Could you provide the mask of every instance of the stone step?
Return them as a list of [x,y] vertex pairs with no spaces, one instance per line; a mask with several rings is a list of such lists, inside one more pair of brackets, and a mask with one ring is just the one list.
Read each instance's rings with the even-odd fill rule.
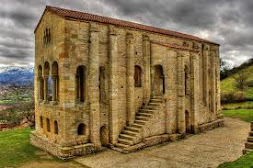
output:
[[131,140],[126,139],[118,138],[118,142],[126,145],[132,145],[133,143],[133,141]]
[[253,136],[253,131],[250,131],[249,134],[249,136]]
[[141,109],[143,109],[146,110],[144,109],[150,110],[154,110],[158,108],[158,106],[145,106]]
[[130,146],[131,145],[128,145],[120,143],[117,143],[114,145],[120,148],[126,148]]
[[253,149],[249,149],[245,148],[243,150],[243,154],[247,154],[253,151]]
[[150,102],[149,105],[149,106],[153,106],[157,107],[160,106],[161,103],[154,102]]
[[123,133],[127,135],[135,136],[139,135],[137,134],[139,133],[128,130],[123,130]]
[[123,134],[119,134],[119,137],[123,139],[134,140],[135,137],[131,135]]
[[249,149],[253,149],[253,143],[251,142],[246,142],[245,144],[245,148]]
[[152,96],[151,99],[163,99],[163,96]]
[[143,126],[139,124],[135,123],[134,123],[130,126],[138,128],[142,128]]
[[249,136],[247,139],[248,142],[253,142],[253,136]]
[[163,102],[163,99],[151,99],[150,102],[154,102],[161,103]]
[[148,122],[147,121],[138,119],[137,120],[136,118],[135,123],[139,124],[144,125]]
[[142,109],[138,112],[152,113],[153,113],[157,110],[149,109]]
[[128,126],[124,129],[134,132],[139,133],[141,130],[142,129],[138,127]]
[[136,116],[136,119],[141,120],[143,120],[148,121],[149,119],[149,117],[145,116]]
[[143,116],[150,117],[152,116],[152,114],[143,112],[141,114],[140,112],[135,115],[139,116]]

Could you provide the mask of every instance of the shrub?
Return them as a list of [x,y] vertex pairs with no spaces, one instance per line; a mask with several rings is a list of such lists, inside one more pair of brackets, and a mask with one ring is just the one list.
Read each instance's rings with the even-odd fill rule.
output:
[[235,92],[232,92],[228,93],[221,93],[221,102],[222,104],[233,103],[246,101],[246,100],[245,96],[243,92],[239,92],[233,93]]
[[247,82],[247,86],[249,87],[253,87],[253,80],[251,80]]
[[234,101],[233,97],[234,93],[230,93],[232,92],[228,93],[221,93],[221,103],[224,104],[229,103],[233,103]]
[[242,102],[246,100],[244,93],[245,92],[236,92],[233,96],[235,102]]

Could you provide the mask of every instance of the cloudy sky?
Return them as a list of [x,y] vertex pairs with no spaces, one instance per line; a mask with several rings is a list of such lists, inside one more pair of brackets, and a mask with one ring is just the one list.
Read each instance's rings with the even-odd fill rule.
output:
[[177,31],[183,32],[201,37],[221,44],[221,57],[233,66],[238,66],[243,62],[253,57],[253,0],[0,0],[0,66],[13,65],[23,65],[21,66],[33,65],[34,57],[34,36],[33,31],[46,5],[58,6],[60,7],[84,11],[89,13],[102,15],[136,22],[144,24]]

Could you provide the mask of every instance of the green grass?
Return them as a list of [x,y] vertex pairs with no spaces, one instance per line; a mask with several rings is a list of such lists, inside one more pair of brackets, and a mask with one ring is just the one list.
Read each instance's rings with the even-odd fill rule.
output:
[[251,152],[251,153],[240,157],[240,158],[233,162],[227,162],[222,164],[217,167],[218,168],[252,168],[253,166],[253,152]]
[[222,107],[225,111],[225,109],[227,110],[242,109],[253,109],[253,101],[245,101],[247,102],[233,103],[223,104]]
[[41,158],[38,154],[41,150],[35,147],[30,144],[30,135],[31,129],[22,129],[18,130],[14,130],[4,131],[0,132],[0,168],[11,167],[19,167],[30,162],[40,162],[44,161],[51,162],[71,162],[81,167],[88,168],[87,166],[81,165],[75,161],[73,160],[61,160],[55,157],[43,158]]
[[253,109],[239,109],[235,110],[222,110],[222,114],[225,116],[230,117],[237,118],[247,122],[249,122],[253,120]]
[[38,160],[38,158],[35,154],[35,152],[36,148],[31,145],[30,146],[29,139],[30,129],[21,129],[23,130],[18,130],[6,131],[0,132],[0,167],[15,166],[19,165],[26,162],[33,160]]
[[[237,91],[238,91],[235,86],[235,81],[233,77],[238,74],[233,74],[235,75],[230,76],[227,78],[221,81],[221,92],[224,93],[231,93],[231,92],[233,93]],[[253,79],[253,66],[250,66],[244,69],[245,76],[246,74],[247,78],[248,76],[247,81],[252,81]],[[253,99],[253,87],[249,87],[245,89],[244,94],[245,92],[245,97],[248,99]]]
[[[33,162],[31,161],[37,162],[45,160],[50,160],[48,159],[42,159],[34,152],[39,151],[39,149],[31,145],[29,140],[31,129],[22,129],[18,130],[14,130],[4,131],[0,132],[0,168],[7,167],[15,167],[19,166],[28,162]],[[50,159],[52,161],[57,161],[61,162],[62,161],[56,158]]]

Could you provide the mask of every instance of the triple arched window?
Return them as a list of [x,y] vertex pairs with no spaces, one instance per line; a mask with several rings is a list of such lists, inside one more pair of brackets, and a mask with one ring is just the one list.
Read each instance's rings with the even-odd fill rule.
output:
[[58,64],[55,60],[55,63],[54,61],[51,67],[49,63],[50,62],[45,62],[44,65],[44,70],[40,64],[38,67],[38,74],[37,72],[38,79],[38,83],[39,99],[45,101],[58,101],[59,97],[59,75],[58,68]]

